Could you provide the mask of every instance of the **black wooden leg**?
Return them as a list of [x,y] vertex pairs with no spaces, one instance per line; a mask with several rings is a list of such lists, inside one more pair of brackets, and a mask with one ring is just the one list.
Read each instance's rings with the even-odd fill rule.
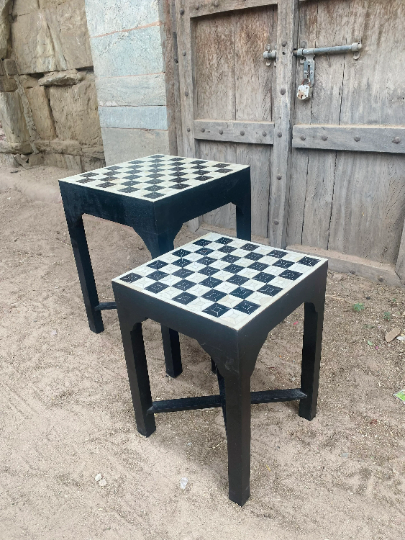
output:
[[324,311],[323,306],[317,312],[314,304],[310,303],[305,303],[304,308],[304,331],[302,359],[301,389],[308,397],[300,400],[299,411],[299,415],[307,420],[311,420],[316,416],[321,355],[322,332],[323,326],[323,315]]
[[250,495],[250,410],[251,406],[250,395],[250,377],[226,373],[224,374],[225,384],[226,408],[226,425],[227,431],[228,455],[229,498],[234,502],[241,506],[245,504]]
[[216,374],[217,372],[217,368],[214,360],[211,357],[211,369],[212,373]]
[[244,197],[241,202],[236,204],[236,221],[237,237],[240,239],[251,241],[251,203],[250,182],[246,189]]
[[85,307],[87,314],[90,329],[96,333],[101,333],[104,329],[101,312],[94,309],[99,305],[98,295],[95,282],[84,226],[82,217],[73,222],[67,221],[70,237],[75,259],[83,296]]
[[142,331],[142,323],[137,323],[132,330],[124,323],[121,321],[121,330],[129,380],[136,420],[138,432],[147,437],[151,435],[156,429],[154,414],[147,414],[147,410],[152,406],[152,401],[148,371]]
[[[163,341],[163,345],[166,365],[166,372],[169,376],[174,378],[180,375],[183,371],[181,359],[181,354],[179,336],[177,332],[166,327],[162,326],[161,328]],[[153,258],[157,257],[174,249],[173,241],[176,235],[174,231],[159,235],[141,231],[137,231],[143,239]]]
[[218,368],[216,368],[216,372],[217,376],[218,384],[221,400],[221,404],[223,415],[225,427],[225,430],[227,425],[226,408],[226,403],[225,386],[225,382]]

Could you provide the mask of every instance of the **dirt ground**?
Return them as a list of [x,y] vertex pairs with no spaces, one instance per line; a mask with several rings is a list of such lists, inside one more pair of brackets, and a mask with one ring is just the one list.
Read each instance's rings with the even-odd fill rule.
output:
[[[251,498],[242,509],[228,500],[226,438],[220,409],[157,415],[157,432],[145,440],[136,430],[116,312],[104,312],[105,332],[97,336],[89,331],[56,181],[69,173],[64,170],[38,168],[13,174],[10,169],[0,169],[0,311],[1,315],[0,336],[0,540],[240,540],[252,537],[256,540],[388,540],[402,537],[405,523],[405,406],[392,395],[405,386],[405,341],[384,342],[385,332],[396,327],[405,328],[405,292],[349,275],[329,274],[318,414],[311,423],[297,416],[297,403],[252,406]],[[192,339],[181,336],[184,372],[176,381],[165,376],[159,326],[148,320],[144,331],[154,398],[217,393],[216,377],[211,374],[209,358]],[[128,228],[87,216],[85,220],[101,300],[112,300],[111,279],[151,258],[139,237]],[[301,308],[271,333],[261,353],[252,380],[252,390],[298,387],[303,313]],[[177,246],[204,233],[192,234],[184,227],[176,241]],[[362,312],[352,311],[355,303],[365,304]],[[189,479],[185,490],[180,487],[181,478]],[[94,481],[100,473],[104,481]]]

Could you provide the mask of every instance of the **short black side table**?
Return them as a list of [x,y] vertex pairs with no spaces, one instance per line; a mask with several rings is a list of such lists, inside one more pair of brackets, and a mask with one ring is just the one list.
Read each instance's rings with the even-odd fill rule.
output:
[[[175,237],[185,222],[229,203],[236,204],[236,225],[238,238],[250,240],[251,226],[250,168],[247,166],[171,156],[155,155],[60,180],[61,193],[90,328],[95,333],[104,331],[101,310],[117,308],[114,302],[99,303],[82,217],[84,213],[132,227],[143,239],[153,258],[172,250]],[[178,334],[166,326],[162,326],[163,343],[168,374],[175,377],[181,373],[182,369]],[[154,270],[159,271],[159,263],[155,262]]]
[[[154,264],[147,263],[112,281],[114,289],[138,431],[147,437],[156,431],[154,413],[217,407],[223,407],[227,432],[228,448],[229,494],[231,500],[243,506],[250,492],[250,403],[258,403],[299,400],[299,415],[311,421],[315,416],[317,403],[325,293],[327,274],[327,260],[282,250],[213,233],[210,234],[156,259],[159,271]],[[217,369],[220,389],[220,395],[152,402],[142,331],[142,322],[149,318],[196,339],[211,357]],[[301,388],[250,392],[250,380],[259,352],[270,331],[304,302],[305,308]]]

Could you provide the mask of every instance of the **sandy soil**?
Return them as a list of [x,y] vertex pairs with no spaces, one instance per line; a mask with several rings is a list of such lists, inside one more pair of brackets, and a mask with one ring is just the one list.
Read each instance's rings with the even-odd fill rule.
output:
[[[104,313],[106,331],[99,336],[89,332],[56,180],[69,174],[63,170],[39,168],[14,174],[0,169],[0,266],[1,270],[0,383],[0,540],[209,540],[213,539],[298,540],[396,539],[402,536],[405,523],[405,457],[404,432],[405,406],[392,394],[405,386],[405,343],[384,343],[384,332],[398,326],[404,329],[405,292],[355,277],[329,273],[318,415],[311,423],[298,417],[296,403],[252,406],[252,433],[251,498],[242,509],[228,500],[226,442],[221,410],[174,413],[157,417],[157,432],[147,440],[136,432],[116,312]],[[182,336],[184,372],[176,381],[165,376],[159,327],[150,321],[145,324],[145,336],[154,398],[217,393],[216,378],[210,373],[210,360],[194,341]],[[138,236],[128,228],[88,217],[85,221],[101,298],[112,300],[110,279],[151,258]],[[298,386],[303,313],[301,308],[270,334],[260,355],[252,381],[253,390]],[[198,235],[183,229],[177,239],[177,246]],[[366,305],[359,314],[351,308],[356,301]],[[179,488],[182,477],[189,479],[185,490]],[[94,481],[99,473],[106,482]],[[391,313],[391,320],[383,319],[386,312]]]

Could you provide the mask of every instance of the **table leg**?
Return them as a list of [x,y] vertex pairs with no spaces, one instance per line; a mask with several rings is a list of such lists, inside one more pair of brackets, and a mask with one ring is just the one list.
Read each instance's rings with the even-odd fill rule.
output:
[[[300,400],[299,411],[299,415],[307,420],[311,420],[316,416],[319,381],[323,324],[325,289],[324,287],[321,300],[316,306],[312,303],[304,303],[304,331],[302,357],[301,389],[308,397]],[[325,279],[325,288],[326,286],[326,277]]]
[[154,414],[148,414],[147,411],[152,405],[152,399],[146,358],[142,330],[142,324],[138,323],[131,329],[127,326],[126,322],[120,319],[122,338],[129,380],[138,432],[147,437],[151,435],[156,429]]
[[93,332],[98,333],[103,332],[104,328],[100,310],[99,312],[94,309],[99,305],[99,301],[87,241],[82,216],[73,222],[67,219],[67,223],[81,287],[86,311],[90,328]]
[[[166,367],[166,373],[171,377],[175,378],[181,374],[183,370],[182,366],[181,357],[180,342],[178,332],[177,332],[162,325],[161,329]],[[155,258],[168,252],[174,249],[174,245],[173,242],[176,234],[167,233],[158,235],[156,234],[137,231],[138,233],[144,241],[151,254],[152,258]]]
[[250,376],[236,374],[224,373],[225,387],[226,413],[226,423],[228,452],[229,499],[243,507],[250,495],[250,411],[251,407],[250,390]]
[[237,237],[240,239],[251,241],[251,201],[250,180],[245,190],[243,192],[243,197],[240,201],[236,203],[236,223]]

